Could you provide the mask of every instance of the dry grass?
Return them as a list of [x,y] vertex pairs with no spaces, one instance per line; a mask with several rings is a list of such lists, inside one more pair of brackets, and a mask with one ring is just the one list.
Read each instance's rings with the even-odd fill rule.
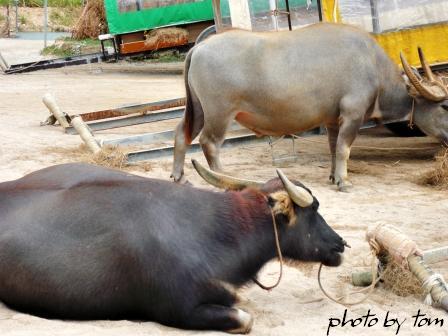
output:
[[420,283],[416,277],[409,271],[404,269],[394,261],[390,259],[387,264],[386,268],[382,274],[382,278],[383,282],[385,288],[402,297],[413,295],[423,295],[424,291]]
[[173,45],[178,45],[183,43],[181,42],[188,40],[188,32],[186,29],[171,27],[169,28],[164,28],[156,29],[152,30],[145,34],[145,44],[148,45],[153,46],[156,51],[160,46]]
[[106,146],[102,147],[98,153],[93,154],[87,149],[85,145],[81,145],[84,146],[81,156],[81,160],[85,162],[105,167],[113,168],[122,169],[127,165],[126,154],[119,147],[113,146]]
[[130,165],[126,162],[126,153],[116,146],[103,146],[99,153],[93,154],[84,143],[79,146],[74,148],[49,147],[43,154],[56,154],[68,158],[68,162],[83,162],[100,166],[128,171],[132,170],[134,171],[139,170],[145,172],[151,171],[153,168],[152,162],[141,162]]
[[72,37],[76,39],[95,38],[107,31],[107,25],[105,15],[104,2],[101,0],[88,0],[84,8],[80,17],[74,27],[72,33]]
[[426,185],[435,187],[439,189],[448,190],[448,149],[444,149],[436,155],[436,166],[431,170],[425,173],[418,178],[418,183],[422,185]]

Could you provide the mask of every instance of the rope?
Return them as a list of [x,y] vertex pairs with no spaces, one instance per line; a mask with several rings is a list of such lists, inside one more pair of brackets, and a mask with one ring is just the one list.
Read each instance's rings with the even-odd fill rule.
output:
[[405,269],[409,269],[408,257],[415,254],[420,256],[423,254],[415,242],[409,239],[409,238],[396,228],[388,224],[378,224],[374,229],[368,230],[367,235],[370,244],[376,244],[375,248],[378,255],[380,247],[388,252],[388,253],[394,261]]
[[279,238],[278,233],[277,226],[274,214],[272,210],[273,209],[270,209],[274,231],[276,247],[278,258],[280,263],[280,267],[279,276],[275,284],[271,286],[266,286],[262,284],[255,278],[253,278],[253,281],[261,288],[268,291],[278,286],[282,278],[283,270],[283,258],[280,246]]
[[410,119],[408,125],[409,128],[412,129],[413,129],[414,124],[413,120],[414,120],[415,101],[415,98],[413,98],[412,103],[412,107],[410,115]]
[[[338,298],[336,298],[329,294],[324,288],[321,281],[321,275],[323,264],[321,263],[319,267],[318,274],[318,283],[320,288],[324,295],[332,301],[339,304],[346,306],[351,306],[359,304],[363,302],[369,298],[372,293],[374,288],[381,278],[381,275],[377,276],[377,268],[375,260],[376,260],[376,247],[375,242],[373,246],[370,241],[369,243],[371,244],[372,259],[371,263],[372,283],[367,287],[357,291],[354,291],[348,294]],[[364,293],[362,292],[367,292],[365,296],[361,299],[356,301],[350,302],[344,302],[346,298],[354,294]]]
[[428,305],[432,305],[433,303],[433,299],[431,293],[433,287],[441,285],[447,292],[448,290],[448,286],[443,277],[440,273],[434,273],[425,280],[422,284],[422,286],[424,289],[426,296],[424,300],[424,303]]

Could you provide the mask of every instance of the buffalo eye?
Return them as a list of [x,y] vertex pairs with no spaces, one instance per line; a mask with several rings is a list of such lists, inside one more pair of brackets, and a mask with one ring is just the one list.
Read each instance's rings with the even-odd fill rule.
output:
[[275,199],[274,199],[270,196],[269,195],[267,199],[268,203],[268,204],[271,208],[274,207],[275,203],[276,203]]
[[448,111],[448,101],[446,101],[442,103],[441,106],[443,108],[447,111]]

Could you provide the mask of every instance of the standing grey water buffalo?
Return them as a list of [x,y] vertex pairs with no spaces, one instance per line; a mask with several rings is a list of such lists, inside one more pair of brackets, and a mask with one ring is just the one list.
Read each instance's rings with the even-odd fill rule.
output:
[[253,279],[264,264],[276,256],[276,244],[271,212],[275,215],[281,250],[285,258],[323,263],[330,266],[339,266],[345,243],[332,229],[318,213],[318,202],[301,183],[292,184],[279,170],[279,177],[264,183],[236,179],[215,173],[195,163],[195,167],[205,179],[216,186],[234,190],[226,192],[215,192],[159,180],[140,177],[121,172],[84,164],[66,164],[43,169],[11,182],[0,183],[0,300],[14,309],[42,316],[66,319],[99,319],[136,318],[156,321],[171,326],[194,329],[214,329],[237,333],[249,332],[253,319],[248,313],[233,307],[236,300],[235,294],[229,287],[238,287]]
[[220,171],[219,148],[223,141],[228,124],[234,119],[244,126],[261,135],[278,135],[291,134],[311,129],[323,124],[327,127],[332,163],[330,179],[343,191],[350,185],[347,176],[347,164],[351,146],[363,121],[370,118],[392,120],[404,117],[414,109],[414,122],[426,133],[448,143],[447,89],[428,71],[429,83],[424,83],[412,71],[403,57],[402,61],[411,82],[422,96],[414,98],[409,95],[405,82],[398,68],[368,33],[347,25],[322,23],[291,32],[257,33],[236,30],[214,36],[194,47],[187,56],[185,70],[187,101],[185,114],[176,131],[174,160],[172,176],[176,182],[182,179],[186,148],[202,129],[200,142],[208,163],[213,170]]

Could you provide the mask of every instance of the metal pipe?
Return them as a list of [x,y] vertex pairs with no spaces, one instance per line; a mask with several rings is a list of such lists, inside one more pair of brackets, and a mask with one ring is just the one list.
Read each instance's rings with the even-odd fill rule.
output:
[[221,11],[220,6],[220,0],[212,0],[213,11],[214,15],[214,20],[216,28],[216,32],[219,33],[221,32],[223,28]]
[[[94,131],[104,130],[109,129],[122,127],[165,120],[169,120],[182,117],[184,113],[184,108],[180,108],[182,109],[178,109],[152,113],[121,118],[110,119],[94,122],[89,123],[89,127]],[[69,127],[64,130],[68,134],[76,134],[76,130],[71,127]]]
[[317,7],[319,19],[320,22],[324,21],[323,20],[322,11],[321,0],[317,0]]
[[377,34],[381,32],[381,30],[379,20],[378,5],[377,0],[370,0],[371,10],[372,21],[373,33]]
[[48,20],[48,0],[44,0],[44,48],[48,47],[47,46],[47,40]]
[[424,251],[423,254],[423,258],[426,263],[430,264],[448,260],[448,246],[444,247],[442,247]]
[[163,110],[177,107],[184,106],[186,102],[186,98],[177,98],[155,102],[125,106],[112,109],[90,112],[79,114],[85,122],[116,117],[124,116],[139,113],[144,114],[148,112]]
[[285,0],[286,8],[288,22],[288,27],[291,32],[292,29],[291,15],[290,11],[289,0]]
[[[172,156],[174,152],[174,146],[166,146],[158,148],[134,152],[127,153],[127,162],[131,163],[163,157],[168,156]],[[250,145],[263,142],[266,143],[266,138],[262,137],[258,137],[252,133],[247,135],[238,136],[227,138],[222,144],[221,148],[229,148],[246,145]],[[201,147],[199,143],[193,143],[188,149],[188,153],[193,153],[201,151]]]
[[14,0],[15,6],[15,10],[16,14],[15,19],[16,33],[19,32],[18,17],[18,4],[19,0]]
[[6,37],[10,38],[10,20],[9,15],[10,17],[10,12],[9,3],[7,3],[6,8]]
[[[114,139],[105,140],[101,141],[101,145],[109,145],[116,146],[118,145],[123,146],[127,146],[135,144],[154,144],[158,142],[167,141],[173,140],[175,135],[175,130],[168,130],[166,131],[157,132],[153,133],[149,133],[120,138]],[[232,122],[227,131],[238,131],[244,129],[240,125],[235,122]]]

